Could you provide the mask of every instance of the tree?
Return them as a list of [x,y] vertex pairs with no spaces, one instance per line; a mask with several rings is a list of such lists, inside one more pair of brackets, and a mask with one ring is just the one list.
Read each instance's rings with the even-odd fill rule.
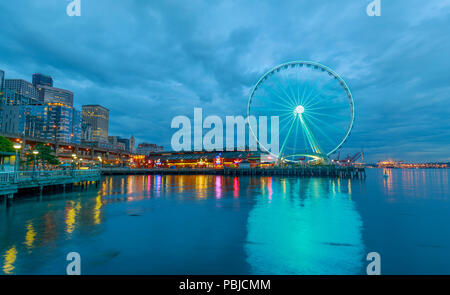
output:
[[12,142],[8,139],[6,137],[0,136],[0,152],[15,152],[14,148],[13,147],[13,142]]
[[55,156],[51,147],[50,146],[39,143],[35,145],[35,149],[39,152],[36,158],[41,161],[43,165],[47,164],[52,165],[57,165],[60,163],[56,156]]

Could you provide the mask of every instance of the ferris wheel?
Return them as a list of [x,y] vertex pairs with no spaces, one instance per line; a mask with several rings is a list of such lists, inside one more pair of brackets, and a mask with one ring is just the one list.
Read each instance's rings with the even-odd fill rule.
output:
[[[279,161],[286,162],[298,162],[306,159],[312,161],[325,161],[342,146],[350,134],[354,120],[354,102],[351,92],[344,80],[331,69],[318,63],[307,61],[296,61],[282,64],[272,69],[263,75],[256,84],[253,89],[248,102],[247,117],[253,116],[257,118],[264,116],[268,118],[277,116],[279,121],[278,134],[280,146],[278,152],[271,150],[269,145],[258,140],[257,132],[250,126],[250,130],[262,149],[269,153]],[[273,133],[271,123],[267,128],[269,134]]]

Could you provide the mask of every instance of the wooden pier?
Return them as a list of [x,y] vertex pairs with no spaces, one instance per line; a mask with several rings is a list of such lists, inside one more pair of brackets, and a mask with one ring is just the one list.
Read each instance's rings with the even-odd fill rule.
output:
[[140,175],[138,174],[151,175],[157,174],[166,175],[215,175],[238,176],[242,176],[246,175],[251,176],[286,176],[309,177],[321,177],[344,178],[366,178],[365,168],[356,167],[324,166],[312,166],[310,167],[293,167],[282,168],[278,167],[266,168],[224,168],[220,169],[210,168],[179,168],[175,169],[163,168],[141,169],[117,168],[102,168],[102,175]]
[[13,198],[16,193],[24,189],[38,189],[41,195],[45,187],[61,187],[65,192],[66,186],[72,186],[77,183],[85,184],[91,182],[97,183],[100,179],[101,175],[100,170],[58,170],[54,171],[29,171],[7,172],[0,172],[0,196],[4,196],[5,198]]

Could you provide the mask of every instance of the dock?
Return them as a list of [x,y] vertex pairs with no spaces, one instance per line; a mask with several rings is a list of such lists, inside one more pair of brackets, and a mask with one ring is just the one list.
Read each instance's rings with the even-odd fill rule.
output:
[[222,168],[218,169],[214,168],[179,168],[175,169],[165,168],[134,169],[126,168],[102,168],[101,171],[103,175],[152,175],[158,174],[163,175],[214,175],[237,176],[286,176],[309,177],[321,177],[344,178],[355,178],[364,179],[366,176],[365,169],[360,167],[323,166],[311,166],[309,167],[288,167],[284,168],[280,167],[260,168]]
[[72,186],[77,183],[86,184],[84,183],[93,182],[97,184],[101,176],[100,170],[96,169],[91,169],[89,170],[65,170],[43,171],[29,171],[7,172],[0,172],[0,196],[4,196],[5,198],[13,198],[15,194],[24,189],[38,189],[41,195],[44,189],[51,186],[52,188],[59,187],[65,191],[66,186]]

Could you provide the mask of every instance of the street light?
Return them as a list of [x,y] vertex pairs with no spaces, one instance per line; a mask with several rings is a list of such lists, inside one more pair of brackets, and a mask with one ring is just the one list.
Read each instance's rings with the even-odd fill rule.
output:
[[17,177],[17,173],[19,164],[19,151],[21,148],[22,147],[20,143],[14,143],[13,147],[15,150],[15,163],[14,167],[15,177]]
[[32,152],[34,156],[33,167],[33,177],[34,175],[36,164],[36,157],[39,153],[39,151],[37,150],[33,150]]

